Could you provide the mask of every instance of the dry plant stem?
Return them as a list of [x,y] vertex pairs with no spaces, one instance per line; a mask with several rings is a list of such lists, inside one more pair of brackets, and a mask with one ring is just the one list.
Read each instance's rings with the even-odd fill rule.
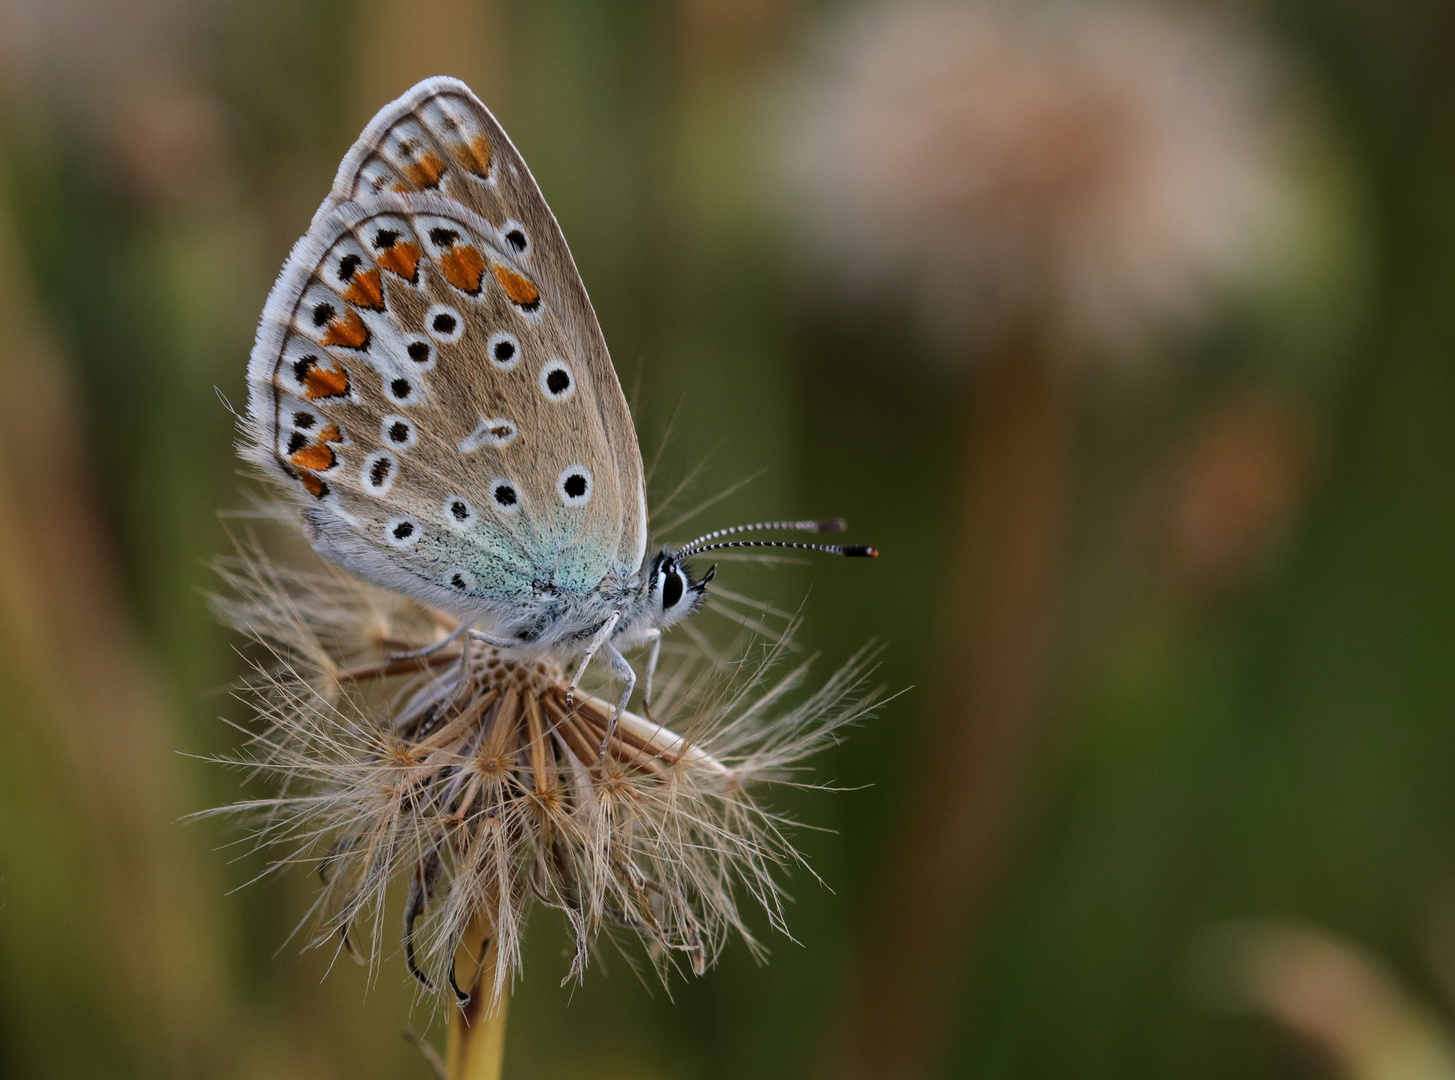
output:
[[490,916],[483,911],[470,922],[456,953],[455,970],[457,984],[470,995],[470,1000],[452,1011],[447,1043],[446,1080],[498,1080],[501,1072],[509,998],[505,989],[496,997],[492,992],[492,978],[496,965],[496,941]]
[[934,690],[919,756],[955,783],[925,783],[913,788],[890,864],[878,878],[886,883],[867,924],[875,929],[861,939],[845,1032],[831,1055],[833,1076],[911,1078],[935,1074],[948,1037],[957,979],[996,887],[998,863],[1013,816],[1020,765],[1035,737],[1040,683],[1053,629],[1056,590],[1063,559],[1071,425],[1065,386],[1031,336],[1014,341],[996,356],[982,356],[972,380],[963,510],[956,541],[957,563],[943,627],[942,684]]
[[446,667],[459,661],[461,654],[460,649],[447,649],[424,656],[409,655],[393,657],[381,662],[348,669],[337,674],[334,679],[341,684],[393,676]]

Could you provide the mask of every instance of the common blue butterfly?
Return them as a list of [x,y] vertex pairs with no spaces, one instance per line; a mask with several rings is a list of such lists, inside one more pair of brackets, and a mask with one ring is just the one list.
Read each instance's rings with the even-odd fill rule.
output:
[[373,118],[338,169],[331,192],[294,248],[267,300],[250,360],[246,456],[284,481],[301,504],[306,534],[317,553],[366,580],[458,617],[458,631],[514,653],[580,660],[571,689],[596,654],[625,685],[617,711],[625,710],[637,679],[622,650],[650,644],[645,693],[649,697],[663,630],[700,608],[715,567],[694,579],[684,563],[689,556],[725,547],[780,546],[873,557],[870,547],[720,538],[762,528],[837,531],[841,521],[770,522],[725,529],[649,556],[642,460],[633,423],[588,296],[558,225],[521,157],[488,110],[461,81],[439,76],[420,83]]

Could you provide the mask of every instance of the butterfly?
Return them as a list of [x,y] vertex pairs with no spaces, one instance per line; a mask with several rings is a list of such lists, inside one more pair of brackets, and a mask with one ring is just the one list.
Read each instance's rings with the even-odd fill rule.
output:
[[842,521],[767,522],[724,529],[649,556],[642,458],[634,425],[592,306],[558,224],[521,156],[483,103],[459,80],[439,76],[423,81],[380,111],[342,161],[330,192],[288,257],[264,307],[248,369],[249,400],[244,455],[282,482],[300,503],[306,536],[317,553],[358,577],[457,617],[460,628],[433,649],[464,633],[497,648],[578,661],[572,692],[592,658],[600,655],[624,687],[617,710],[625,710],[638,678],[622,652],[650,644],[644,699],[648,704],[663,630],[701,608],[716,567],[694,578],[684,562],[691,556],[726,547],[777,546],[873,557],[873,547],[720,538],[761,529],[839,530]]

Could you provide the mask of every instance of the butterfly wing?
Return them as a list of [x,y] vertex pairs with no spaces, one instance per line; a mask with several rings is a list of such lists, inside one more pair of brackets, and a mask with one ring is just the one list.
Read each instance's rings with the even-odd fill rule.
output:
[[634,425],[588,295],[561,230],[526,163],[496,119],[464,83],[448,76],[424,80],[378,113],[340,165],[326,207],[386,191],[438,193],[457,201],[496,227],[527,281],[501,282],[528,292],[534,285],[547,293],[547,309],[566,331],[580,390],[599,416],[613,478],[622,495],[623,516],[617,564],[635,570],[641,565],[647,542],[647,518],[641,455]]
[[432,79],[381,111],[346,158],[330,195],[288,260],[268,301],[249,366],[251,458],[282,473],[303,503],[311,540],[320,553],[366,579],[464,615],[482,610],[519,612],[544,595],[585,594],[613,573],[628,575],[639,568],[647,543],[641,460],[633,425],[595,316],[558,226],[522,160],[483,105],[456,80]]

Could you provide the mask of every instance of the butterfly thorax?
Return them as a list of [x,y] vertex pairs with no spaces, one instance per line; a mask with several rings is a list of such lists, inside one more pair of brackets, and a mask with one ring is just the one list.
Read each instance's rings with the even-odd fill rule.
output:
[[609,621],[613,623],[610,640],[618,650],[627,650],[648,640],[654,633],[690,616],[701,607],[715,568],[695,581],[665,548],[640,570],[631,574],[609,573],[596,587],[584,593],[570,593],[547,582],[538,582],[533,603],[502,608],[498,605],[487,608],[458,607],[451,613],[499,638],[510,640],[522,651],[568,657],[585,649]]
[[[567,592],[546,581],[535,582],[536,596],[530,604],[517,604],[503,611],[498,607],[484,613],[478,622],[496,636],[517,641],[522,648],[566,656],[579,650],[615,615],[617,628],[624,630],[628,621],[633,625],[639,622],[643,606],[642,574],[624,575],[611,573],[591,590],[583,593]],[[466,610],[459,613],[469,621],[470,613]]]

